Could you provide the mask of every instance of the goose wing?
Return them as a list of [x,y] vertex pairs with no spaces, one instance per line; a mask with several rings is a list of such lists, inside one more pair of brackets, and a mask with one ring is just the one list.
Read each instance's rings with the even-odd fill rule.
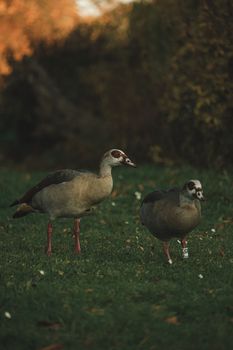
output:
[[167,196],[171,197],[176,196],[176,195],[179,191],[179,189],[177,188],[171,188],[173,189],[163,190],[156,190],[146,195],[142,202],[142,205],[148,203],[154,203],[162,199]]
[[30,202],[34,195],[40,191],[44,188],[54,184],[58,184],[64,182],[68,182],[72,180],[76,177],[82,175],[82,172],[80,171],[69,169],[64,169],[62,170],[58,170],[49,174],[36,185],[30,189],[19,199],[14,201],[10,206],[12,206],[23,203],[30,203]]

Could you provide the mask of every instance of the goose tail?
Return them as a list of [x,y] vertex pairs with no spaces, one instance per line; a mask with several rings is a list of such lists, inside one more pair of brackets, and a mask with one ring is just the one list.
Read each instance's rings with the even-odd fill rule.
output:
[[24,203],[22,204],[21,204],[13,215],[13,218],[20,218],[29,214],[35,211],[34,210],[30,205],[29,205],[25,203]]
[[20,204],[19,200],[16,200],[10,204],[10,207],[12,207],[16,205]]

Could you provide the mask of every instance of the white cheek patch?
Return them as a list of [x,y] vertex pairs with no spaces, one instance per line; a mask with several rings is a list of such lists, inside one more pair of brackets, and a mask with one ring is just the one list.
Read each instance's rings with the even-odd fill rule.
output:
[[188,192],[193,195],[196,194],[196,189],[194,187],[192,190],[188,189]]

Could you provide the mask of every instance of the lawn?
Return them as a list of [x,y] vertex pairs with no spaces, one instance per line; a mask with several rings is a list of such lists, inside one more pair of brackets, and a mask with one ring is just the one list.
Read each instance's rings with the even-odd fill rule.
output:
[[[0,247],[1,251],[0,266],[0,348],[10,350],[108,349],[127,350],[136,349],[157,350],[208,349],[215,350],[228,349],[233,346],[233,202],[233,174],[229,172],[202,171],[188,167],[170,167],[142,166],[135,169],[127,168],[114,170],[114,190],[111,197],[99,206],[95,214],[81,220],[81,255],[77,256],[73,253],[72,220],[59,220],[55,222],[53,240],[53,255],[49,258],[44,254],[47,218],[42,215],[32,215],[16,220],[11,218],[14,208],[7,207],[11,202],[42,177],[42,173],[26,173],[4,170],[0,171]],[[179,185],[192,178],[201,180],[207,201],[202,205],[203,218],[201,224],[189,237],[189,247],[190,259],[182,261],[180,247],[176,240],[172,241],[171,250],[173,265],[168,265],[162,251],[161,242],[155,239],[139,222],[139,213],[140,201],[135,191],[144,195],[155,188]]]

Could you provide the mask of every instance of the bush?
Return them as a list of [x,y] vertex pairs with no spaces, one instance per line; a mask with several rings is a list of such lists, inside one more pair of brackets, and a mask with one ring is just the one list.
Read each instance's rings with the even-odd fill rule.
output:
[[2,136],[2,148],[9,157],[21,161],[33,162],[36,154],[37,164],[51,166],[76,164],[81,165],[93,164],[93,159],[98,160],[102,152],[111,147],[120,147],[126,150],[139,161],[153,161],[165,163],[186,162],[202,166],[228,166],[233,161],[232,85],[233,66],[232,33],[232,2],[225,0],[220,3],[216,0],[210,1],[161,0],[121,6],[103,17],[102,21],[80,24],[64,43],[54,45],[49,48],[41,45],[33,57],[23,61],[9,78],[0,103],[3,107],[1,135],[12,135],[7,139]]

